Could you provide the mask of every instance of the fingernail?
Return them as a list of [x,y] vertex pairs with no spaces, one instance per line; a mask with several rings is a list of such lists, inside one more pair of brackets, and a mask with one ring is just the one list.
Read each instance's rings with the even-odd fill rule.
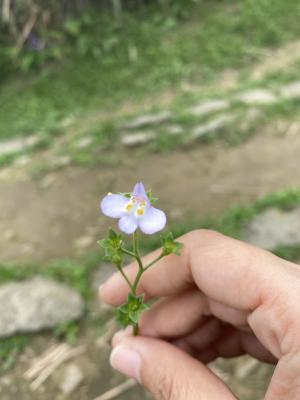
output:
[[140,381],[140,376],[139,371],[140,373],[141,358],[139,354],[130,347],[120,344],[114,348],[111,354],[110,359],[111,366],[115,369],[124,374],[139,381]]

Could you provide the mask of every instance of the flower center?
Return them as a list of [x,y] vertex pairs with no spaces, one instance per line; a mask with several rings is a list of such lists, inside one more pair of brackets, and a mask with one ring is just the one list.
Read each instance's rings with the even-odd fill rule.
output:
[[142,217],[145,213],[146,205],[146,201],[143,199],[132,197],[131,197],[129,201],[125,207],[125,213],[130,214],[134,214],[136,218],[138,218]]

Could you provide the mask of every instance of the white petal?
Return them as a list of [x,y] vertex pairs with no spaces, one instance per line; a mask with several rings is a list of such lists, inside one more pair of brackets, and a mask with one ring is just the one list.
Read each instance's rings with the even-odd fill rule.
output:
[[134,197],[141,198],[146,200],[148,199],[147,194],[145,190],[144,186],[142,182],[139,182],[135,184],[132,194]]
[[139,226],[142,231],[146,234],[153,234],[161,230],[165,227],[166,223],[166,216],[164,212],[151,206],[147,211],[144,217],[139,220]]
[[138,225],[136,219],[131,215],[125,215],[123,216],[122,216],[118,223],[119,229],[123,232],[127,234],[131,234],[136,230]]
[[130,200],[126,197],[118,194],[113,194],[105,196],[101,202],[100,207],[103,213],[104,214],[109,217],[114,218],[119,218],[123,215],[125,206],[126,206],[129,201]]

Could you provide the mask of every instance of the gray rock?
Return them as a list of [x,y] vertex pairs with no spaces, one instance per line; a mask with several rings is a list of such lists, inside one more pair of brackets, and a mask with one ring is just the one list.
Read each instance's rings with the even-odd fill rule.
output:
[[42,278],[36,277],[25,281],[9,283],[0,286],[0,337],[6,337],[21,332],[34,332],[53,327],[60,323],[78,319],[82,316],[84,309],[84,304],[82,298],[77,292],[66,286],[56,282]]
[[166,132],[170,135],[174,135],[175,136],[180,135],[184,133],[184,130],[182,126],[178,125],[171,125],[166,128]]
[[192,114],[196,116],[201,116],[205,115],[219,111],[229,108],[230,104],[230,102],[225,100],[224,100],[215,99],[208,101],[197,104],[190,108],[189,111]]
[[172,116],[171,112],[167,111],[162,111],[164,112],[158,113],[148,114],[140,116],[130,121],[126,121],[122,123],[119,127],[121,129],[128,130],[133,129],[137,129],[142,128],[146,126],[155,126],[163,123],[170,120]]
[[126,134],[121,137],[121,144],[127,147],[134,147],[145,144],[152,140],[155,136],[154,132],[134,132],[136,133]]
[[91,145],[93,141],[93,138],[90,136],[86,136],[88,137],[84,137],[78,140],[76,144],[76,147],[82,149],[87,147]]
[[271,91],[264,89],[253,89],[255,90],[250,90],[243,93],[238,96],[237,99],[243,103],[247,105],[267,105],[272,104],[278,101],[278,99]]
[[274,249],[280,245],[292,245],[300,243],[300,207],[290,211],[284,211],[273,208],[267,210],[258,216],[250,223],[245,232],[244,239],[251,244],[270,250]]
[[66,395],[69,395],[75,391],[82,382],[84,378],[84,376],[81,370],[78,365],[77,365],[73,363],[67,366],[63,374],[63,378],[61,382],[60,387],[61,391]]
[[209,135],[213,134],[220,130],[224,128],[228,125],[233,121],[235,117],[232,115],[230,115],[225,114],[220,116],[205,124],[199,125],[194,128],[192,132],[191,138],[194,139],[198,139],[203,137]]
[[282,87],[280,90],[280,95],[285,98],[288,99],[295,99],[300,97],[300,81],[296,81],[296,82],[291,83]]
[[24,138],[5,141],[0,142],[0,155],[3,155],[16,153],[27,149],[34,146],[34,145],[38,143],[39,139],[38,136],[36,136],[32,135]]

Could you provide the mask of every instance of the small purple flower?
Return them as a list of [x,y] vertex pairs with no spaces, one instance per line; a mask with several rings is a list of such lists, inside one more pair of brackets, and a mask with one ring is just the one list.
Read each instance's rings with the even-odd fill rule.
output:
[[131,234],[138,228],[146,234],[153,234],[163,229],[166,224],[166,216],[164,212],[152,206],[142,183],[140,182],[135,185],[130,197],[127,197],[121,194],[109,194],[102,199],[100,206],[101,210],[106,216],[119,219],[119,229],[127,234]]

